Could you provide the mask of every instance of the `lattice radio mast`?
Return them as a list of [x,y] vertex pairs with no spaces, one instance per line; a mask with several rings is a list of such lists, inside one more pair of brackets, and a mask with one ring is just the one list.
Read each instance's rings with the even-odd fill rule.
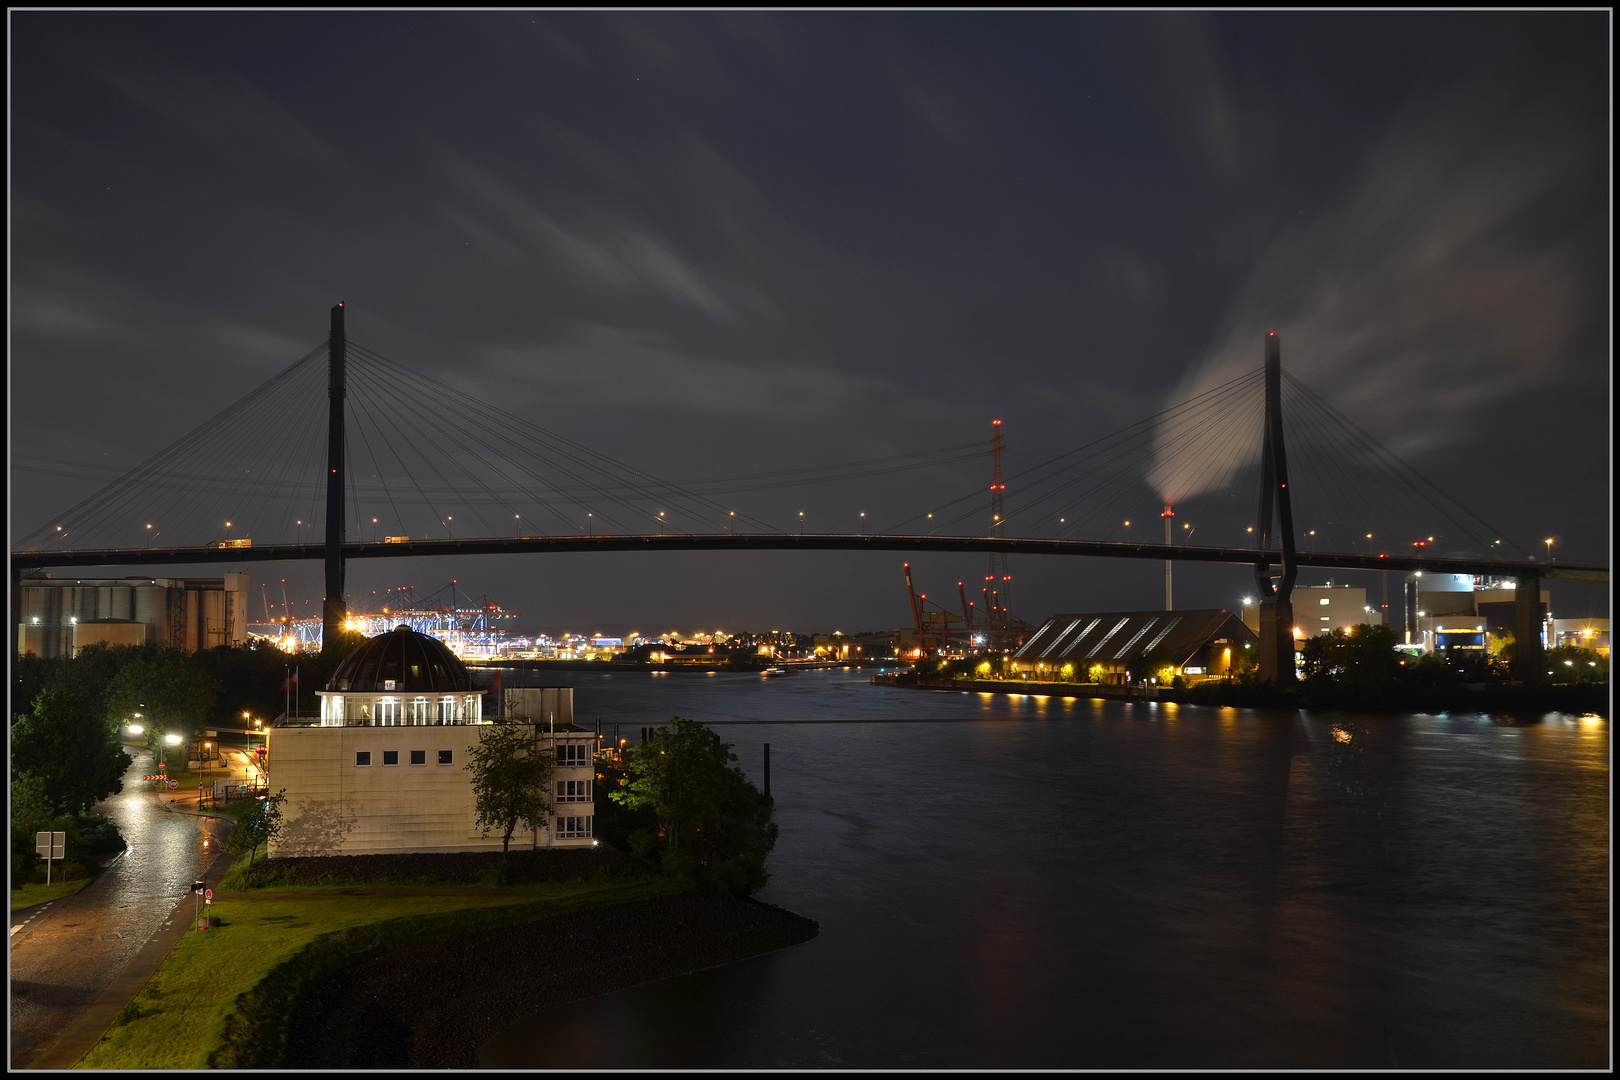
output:
[[[1010,572],[1006,552],[997,551],[990,555],[986,580],[988,593],[987,628],[996,639],[1004,638],[1010,618]],[[994,419],[992,425],[991,535],[1003,539],[1005,532],[1004,491],[1002,460],[1003,443],[1000,419]]]

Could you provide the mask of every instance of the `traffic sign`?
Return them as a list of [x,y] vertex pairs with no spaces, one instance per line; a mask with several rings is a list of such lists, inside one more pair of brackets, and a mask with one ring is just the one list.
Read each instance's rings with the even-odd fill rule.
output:
[[36,835],[36,852],[47,860],[47,884],[51,884],[51,870],[53,861],[64,858],[65,852],[65,831],[38,831]]
[[175,789],[179,786],[177,780],[171,779],[167,781],[167,785],[170,790]]
[[161,774],[149,774],[147,775],[143,775],[142,779],[147,781],[166,780],[165,776]]
[[204,897],[206,901],[211,901],[213,893],[211,889],[204,889]]

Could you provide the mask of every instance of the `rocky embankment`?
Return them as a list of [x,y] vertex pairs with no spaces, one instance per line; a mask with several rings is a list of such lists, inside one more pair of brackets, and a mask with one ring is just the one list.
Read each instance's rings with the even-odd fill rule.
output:
[[646,982],[709,968],[806,941],[817,934],[816,922],[770,905],[693,891],[659,899],[598,909],[501,929],[477,932],[405,948],[348,969],[324,983],[303,1003],[291,1026],[286,1068],[467,1068],[475,1066],[479,1046],[505,1026],[533,1012]]

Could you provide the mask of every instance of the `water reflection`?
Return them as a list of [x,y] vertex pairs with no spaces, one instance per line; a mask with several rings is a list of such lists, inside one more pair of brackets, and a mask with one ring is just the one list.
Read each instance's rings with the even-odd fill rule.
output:
[[778,954],[541,1013],[502,1032],[485,1047],[486,1065],[566,1067],[987,1067],[1510,1067],[1599,1066],[1607,1062],[1608,726],[1558,716],[1506,726],[1478,717],[1308,715],[1005,695],[909,693],[860,685],[856,672],[784,680],[668,679],[579,685],[578,712],[628,724],[678,713],[719,723],[757,779],[760,743],[770,740],[781,836],[767,899],[820,920],[822,937]]

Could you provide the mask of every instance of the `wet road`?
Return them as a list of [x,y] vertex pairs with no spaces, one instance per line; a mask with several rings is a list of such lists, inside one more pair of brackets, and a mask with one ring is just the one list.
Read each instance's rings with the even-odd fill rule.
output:
[[[157,796],[141,777],[155,766],[151,753],[133,750],[135,761],[124,778],[124,791],[96,807],[116,823],[130,847],[94,881],[74,896],[57,901],[11,939],[11,1066],[23,1068],[54,1043],[68,1023],[97,995],[164,922],[204,865],[217,855],[226,830],[225,825],[167,808],[168,796]],[[196,804],[195,794],[175,806],[188,810]],[[205,849],[204,839],[212,835],[212,844]]]

